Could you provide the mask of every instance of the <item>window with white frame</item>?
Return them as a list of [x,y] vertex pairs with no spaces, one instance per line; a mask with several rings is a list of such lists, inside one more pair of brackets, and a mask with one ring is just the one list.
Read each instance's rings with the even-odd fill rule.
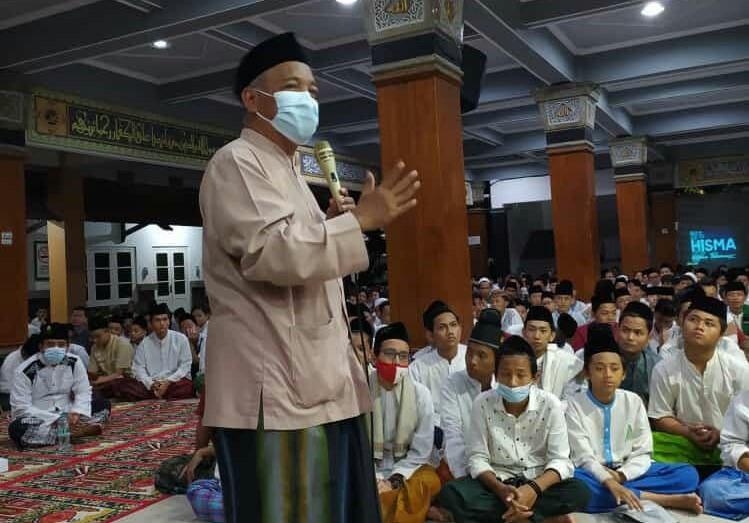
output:
[[88,251],[88,306],[107,306],[125,304],[134,297],[136,278],[136,266],[135,249],[131,247],[118,247],[96,249]]

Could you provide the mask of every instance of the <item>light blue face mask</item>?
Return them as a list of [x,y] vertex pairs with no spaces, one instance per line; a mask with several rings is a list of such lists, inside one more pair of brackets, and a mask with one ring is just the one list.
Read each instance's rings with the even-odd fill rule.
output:
[[501,383],[497,383],[495,391],[496,390],[497,394],[509,403],[519,403],[524,401],[529,396],[531,384],[523,386],[511,388]]
[[299,145],[307,144],[317,130],[319,113],[318,102],[312,97],[308,91],[277,91],[273,95],[257,89],[257,91],[267,96],[271,96],[275,99],[277,107],[276,116],[271,120],[267,118],[258,112],[258,116],[269,123],[280,133],[293,142]]
[[66,353],[66,349],[62,347],[50,347],[43,350],[43,358],[45,362],[51,365],[56,365],[60,363],[64,358]]

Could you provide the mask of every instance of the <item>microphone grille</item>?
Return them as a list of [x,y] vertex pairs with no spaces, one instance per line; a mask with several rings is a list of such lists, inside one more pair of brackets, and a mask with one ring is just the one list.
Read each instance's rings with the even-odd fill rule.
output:
[[322,140],[324,141],[320,141],[315,144],[314,149],[315,153],[317,154],[324,150],[332,150],[332,149],[328,141]]

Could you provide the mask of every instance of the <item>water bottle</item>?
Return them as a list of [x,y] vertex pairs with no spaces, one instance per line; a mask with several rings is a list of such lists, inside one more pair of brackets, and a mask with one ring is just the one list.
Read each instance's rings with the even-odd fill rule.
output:
[[67,413],[63,412],[58,419],[57,424],[57,449],[64,451],[68,450],[72,448],[70,441],[70,428]]

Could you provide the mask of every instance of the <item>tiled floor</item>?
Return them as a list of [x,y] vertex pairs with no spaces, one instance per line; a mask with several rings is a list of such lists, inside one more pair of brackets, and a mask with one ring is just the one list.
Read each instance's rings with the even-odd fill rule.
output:
[[169,498],[119,520],[118,523],[196,523],[201,521],[195,517],[185,496],[173,496]]
[[[117,523],[196,523],[200,520],[195,518],[185,497],[186,496],[174,496],[120,520]],[[729,523],[729,520],[722,519],[704,515],[698,516],[690,514],[673,512],[674,516],[681,522],[686,523]],[[581,514],[576,516],[577,523],[599,523],[613,521],[606,516]],[[740,523],[749,523],[748,518]]]

